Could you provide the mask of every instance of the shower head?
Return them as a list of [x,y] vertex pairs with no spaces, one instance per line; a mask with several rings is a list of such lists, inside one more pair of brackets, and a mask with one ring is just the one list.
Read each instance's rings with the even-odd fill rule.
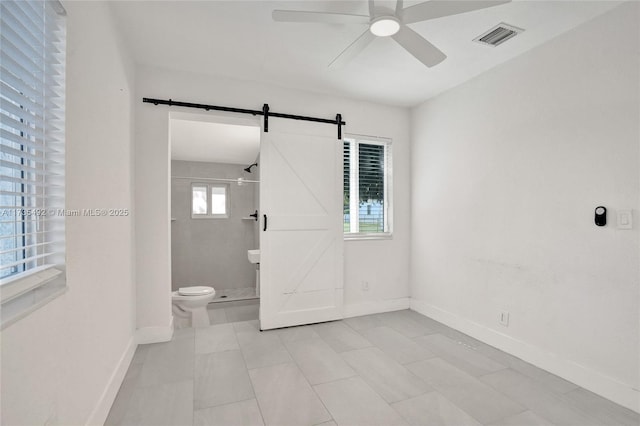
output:
[[249,166],[245,168],[244,167],[244,171],[249,172],[247,173],[252,173],[251,168],[254,166],[258,166],[258,163],[254,163]]

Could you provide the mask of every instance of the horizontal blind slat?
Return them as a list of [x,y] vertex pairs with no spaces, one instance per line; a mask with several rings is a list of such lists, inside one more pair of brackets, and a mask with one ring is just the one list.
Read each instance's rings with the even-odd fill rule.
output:
[[33,119],[39,121],[45,121],[42,112],[43,111],[39,111],[22,107],[12,102],[5,101],[5,102],[0,103],[0,111],[3,111],[14,116],[21,117],[27,115]]
[[[0,98],[0,105],[4,105],[6,103],[12,103],[22,107],[31,111],[37,111],[41,114],[43,110],[43,105],[36,103],[42,100],[42,93],[37,91],[33,88],[24,84],[20,79],[21,78],[15,76],[3,67],[0,62],[0,92],[4,98]],[[19,86],[20,90],[17,89]]]
[[5,146],[9,146],[7,141],[20,145],[27,147],[36,151],[44,152],[50,154],[64,154],[64,152],[59,149],[56,149],[57,146],[53,143],[49,142],[46,146],[39,144],[35,141],[31,141],[14,133],[12,133],[4,129],[0,128],[0,147]]
[[31,75],[38,76],[44,69],[44,56],[43,52],[39,52],[39,54],[31,56],[27,55],[24,49],[18,46],[20,39],[11,40],[6,38],[4,32],[0,39],[0,43],[2,43],[2,50],[11,56],[15,63],[19,64],[24,69],[29,71]]
[[11,268],[15,266],[22,265],[41,259],[61,253],[59,252],[48,252],[50,253],[46,253],[31,257],[23,259],[22,260],[7,264],[3,264],[0,268],[0,270],[2,269],[6,269]]
[[[44,134],[44,124],[41,119],[36,121],[36,117],[25,114],[24,120],[28,120],[32,118],[35,121],[29,122],[21,122],[15,119],[4,113],[0,113],[0,123],[5,126],[17,131],[21,132],[28,136],[41,139]],[[27,125],[32,124],[33,126]]]
[[43,176],[40,176],[40,179],[25,179],[13,176],[9,176],[5,174],[0,174],[0,180],[17,184],[22,184],[31,186],[37,188],[41,188],[60,189],[64,189],[64,185],[59,183],[55,183],[55,177],[44,178]]
[[[13,155],[17,157],[21,157],[29,159],[34,161],[41,162],[45,161],[44,157],[41,152],[38,151],[34,154],[26,151],[3,145],[1,149],[2,153]],[[42,155],[38,155],[38,153],[41,154]]]
[[49,194],[44,194],[28,192],[17,192],[2,190],[0,190],[0,195],[8,196],[23,197],[21,196],[28,197],[34,197],[38,199],[63,199],[64,197],[63,195]]
[[26,166],[32,168],[30,169],[44,170],[46,165],[52,165],[52,166],[64,164],[63,160],[56,160],[43,157],[38,157],[34,155],[30,154],[26,152],[22,155],[17,155],[7,151],[11,150],[19,152],[21,151],[6,147],[2,150],[4,154],[11,155],[24,161],[24,163],[15,161],[12,161],[6,157],[3,157],[2,160],[8,163],[12,163],[14,169],[22,169]]
[[40,76],[27,69],[14,58],[8,55],[3,49],[0,53],[0,61],[3,65],[3,69],[16,77],[24,83],[22,84],[35,90],[41,80]]
[[49,229],[51,230],[46,230],[35,232],[30,233],[26,233],[4,236],[0,235],[0,240],[5,239],[20,239],[23,237],[30,236],[39,237],[37,236],[42,236],[46,234],[57,233],[64,234],[64,229]]
[[13,253],[24,250],[29,250],[50,245],[55,243],[52,241],[47,241],[49,242],[45,242],[28,245],[15,248],[7,250],[0,251],[0,255],[3,255]]
[[41,175],[51,175],[51,173],[47,171],[40,168],[36,168],[25,165],[22,165],[0,159],[0,167],[4,167],[15,170],[20,171],[24,171]]
[[26,42],[35,46],[39,46],[44,36],[44,29],[43,20],[40,18],[34,18],[23,9],[19,7],[18,2],[0,1],[2,20],[5,21],[3,26],[10,26],[22,35]]
[[0,45],[4,45],[5,42],[10,43],[20,50],[22,52],[29,57],[37,57],[35,56],[43,57],[43,53],[42,50],[38,50],[34,45],[26,41],[20,34],[16,33],[12,26],[4,24],[3,27],[3,31],[0,38]]
[[[21,220],[23,219],[4,220],[0,220],[0,224],[7,224],[20,223],[25,222],[25,225],[32,226],[38,226],[45,225],[49,223],[53,223],[61,219],[56,216],[48,216],[44,217],[40,217],[36,220],[37,219]],[[26,233],[29,234],[31,233]]]

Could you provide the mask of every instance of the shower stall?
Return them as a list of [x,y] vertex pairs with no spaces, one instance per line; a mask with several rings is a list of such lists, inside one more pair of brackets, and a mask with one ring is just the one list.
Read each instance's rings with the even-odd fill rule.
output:
[[257,297],[255,265],[250,263],[246,251],[258,248],[258,174],[255,165],[251,174],[244,170],[245,165],[172,160],[171,202],[172,220],[172,290],[190,286],[211,286],[217,291],[214,301],[251,299]]

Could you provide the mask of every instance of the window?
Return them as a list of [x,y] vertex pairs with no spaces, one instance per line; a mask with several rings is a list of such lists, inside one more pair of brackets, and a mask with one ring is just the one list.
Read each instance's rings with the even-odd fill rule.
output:
[[344,232],[347,238],[370,238],[391,237],[391,141],[386,139],[371,138],[365,139],[345,138],[343,159],[344,173],[343,216]]
[[227,194],[229,189],[228,185],[220,184],[206,184],[194,183],[192,186],[192,218],[228,218],[229,203]]
[[2,304],[2,327],[45,303],[64,289],[64,215],[64,139],[65,11],[58,1],[6,1],[0,2],[0,24],[2,29],[0,75],[0,297]]

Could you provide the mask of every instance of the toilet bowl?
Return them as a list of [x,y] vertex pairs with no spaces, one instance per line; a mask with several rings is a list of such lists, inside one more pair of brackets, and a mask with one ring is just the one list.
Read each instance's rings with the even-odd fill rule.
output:
[[191,320],[191,327],[206,327],[210,325],[210,321],[207,311],[207,304],[212,301],[215,295],[215,291],[213,287],[198,286],[193,287],[186,287],[180,288],[176,291],[172,292],[172,307],[174,315],[183,318],[187,318]]

